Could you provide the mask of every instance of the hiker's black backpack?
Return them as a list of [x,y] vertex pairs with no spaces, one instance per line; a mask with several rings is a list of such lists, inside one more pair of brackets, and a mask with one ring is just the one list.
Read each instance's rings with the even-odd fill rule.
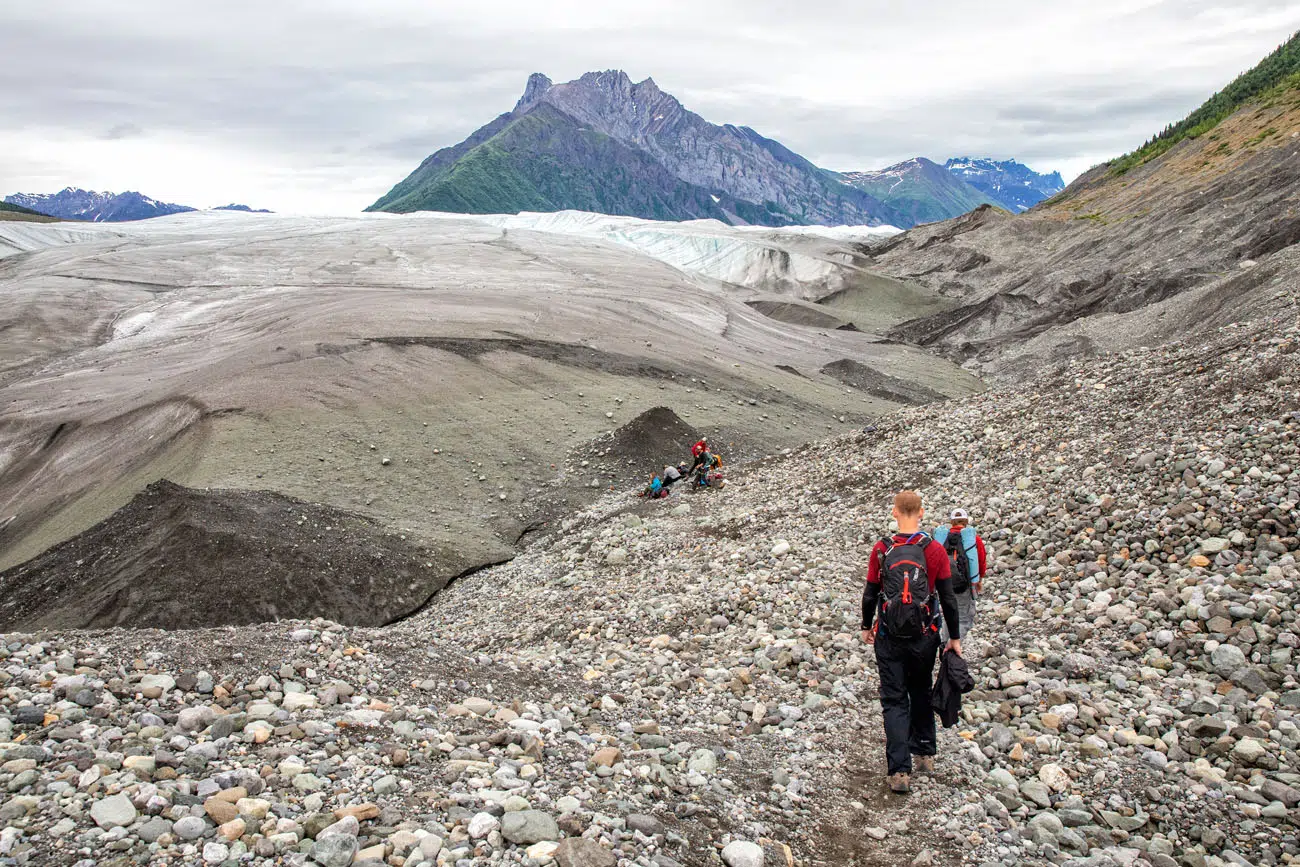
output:
[[970,559],[964,545],[964,541],[961,532],[949,533],[944,545],[951,564],[951,580],[954,593],[964,593],[971,588]]
[[884,553],[881,566],[881,601],[880,618],[890,638],[905,640],[919,639],[934,629],[934,614],[924,550],[932,542],[928,535],[918,532],[902,543],[897,543],[891,538],[883,539]]

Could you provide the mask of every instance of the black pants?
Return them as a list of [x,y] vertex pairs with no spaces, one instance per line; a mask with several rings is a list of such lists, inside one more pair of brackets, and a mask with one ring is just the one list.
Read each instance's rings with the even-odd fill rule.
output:
[[888,774],[912,773],[911,755],[932,756],[937,752],[935,718],[931,703],[932,680],[939,639],[933,634],[911,642],[893,641],[882,631],[877,637],[874,647],[880,682],[879,692],[885,731]]

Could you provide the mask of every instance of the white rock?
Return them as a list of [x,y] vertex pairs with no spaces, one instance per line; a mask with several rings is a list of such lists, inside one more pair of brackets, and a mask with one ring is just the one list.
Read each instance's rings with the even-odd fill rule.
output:
[[762,848],[758,844],[748,841],[738,841],[730,842],[722,851],[721,856],[724,863],[729,867],[764,867],[764,856]]
[[1038,776],[1042,782],[1055,792],[1062,793],[1068,791],[1071,785],[1071,780],[1069,776],[1059,764],[1053,763],[1046,763],[1039,769]]
[[529,846],[525,851],[525,856],[539,862],[545,862],[553,859],[555,854],[559,847],[558,843],[550,841],[542,841]]
[[215,713],[208,707],[202,706],[200,707],[186,708],[179,711],[177,721],[177,729],[187,733],[192,733],[201,731],[211,724]]
[[223,843],[215,842],[207,842],[204,846],[202,852],[203,861],[208,864],[219,864],[225,861],[230,856],[229,847]]
[[139,685],[141,690],[155,687],[161,689],[164,693],[169,692],[175,688],[176,683],[174,678],[169,675],[163,674],[150,674],[142,677]]
[[126,795],[118,794],[96,801],[91,807],[91,818],[100,828],[107,829],[127,826],[134,822],[138,814],[135,807]]
[[494,706],[492,702],[486,699],[479,697],[470,697],[461,703],[466,709],[478,716],[484,716],[490,713]]
[[285,695],[281,703],[281,708],[291,713],[306,709],[312,709],[318,707],[319,701],[316,695],[310,693],[300,692],[293,692]]
[[482,839],[500,828],[500,822],[496,817],[486,812],[479,812],[472,817],[468,825],[468,832],[471,839]]
[[1246,737],[1237,742],[1232,749],[1233,757],[1247,764],[1254,764],[1267,753],[1267,749],[1258,739]]
[[717,768],[717,759],[714,753],[711,749],[701,748],[692,753],[688,765],[689,770],[702,774],[711,774],[716,772]]

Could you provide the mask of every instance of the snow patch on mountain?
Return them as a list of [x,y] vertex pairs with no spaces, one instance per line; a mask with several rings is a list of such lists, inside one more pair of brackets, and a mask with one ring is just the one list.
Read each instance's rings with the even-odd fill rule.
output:
[[1062,191],[1065,185],[1060,173],[1040,174],[1014,160],[998,161],[986,158],[961,157],[949,159],[944,167],[967,183],[989,196],[997,200],[1012,212],[1022,212]]
[[47,194],[31,193],[18,193],[5,197],[6,202],[23,206],[38,212],[63,219],[93,222],[125,222],[194,211],[192,207],[164,202],[134,191],[120,193],[88,191],[70,186],[56,193]]

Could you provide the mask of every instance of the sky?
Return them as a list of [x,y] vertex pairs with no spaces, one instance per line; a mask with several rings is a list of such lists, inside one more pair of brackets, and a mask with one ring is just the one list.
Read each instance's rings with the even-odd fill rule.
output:
[[369,205],[438,148],[453,144],[514,105],[532,71],[566,82],[589,70],[624,69],[636,80],[648,77],[709,121],[750,126],[824,167],[841,170],[875,169],[918,155],[937,160],[966,155],[1017,159],[1040,171],[1060,170],[1067,180],[1100,162],[1128,151],[1186,113],[1300,29],[1297,0],[1090,0],[1086,3],[994,0],[804,0],[660,0],[655,3],[416,0],[205,0],[43,0],[0,6],[0,194],[56,191],[67,186],[137,192],[198,208],[234,202],[291,213],[351,214]]

